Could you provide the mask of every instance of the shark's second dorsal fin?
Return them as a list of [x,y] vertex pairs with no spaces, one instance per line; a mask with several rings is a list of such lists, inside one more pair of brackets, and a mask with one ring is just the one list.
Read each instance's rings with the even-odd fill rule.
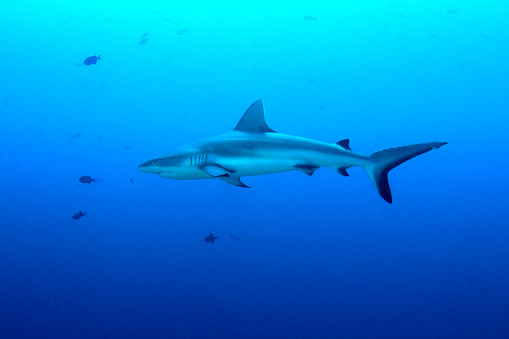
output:
[[246,111],[234,129],[234,131],[238,131],[254,133],[271,132],[276,132],[268,127],[265,121],[263,103],[261,99],[254,102]]
[[347,150],[351,151],[351,149],[349,145],[350,140],[348,139],[344,139],[342,140],[337,142],[336,144],[345,150]]

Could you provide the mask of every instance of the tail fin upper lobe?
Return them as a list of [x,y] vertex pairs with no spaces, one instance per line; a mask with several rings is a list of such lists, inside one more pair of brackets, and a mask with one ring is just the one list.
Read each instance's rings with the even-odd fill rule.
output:
[[386,149],[375,152],[368,156],[369,162],[365,167],[366,170],[373,184],[382,198],[389,203],[392,203],[392,196],[388,180],[388,172],[399,165],[419,155],[447,144],[447,142],[430,142],[428,143],[416,144]]

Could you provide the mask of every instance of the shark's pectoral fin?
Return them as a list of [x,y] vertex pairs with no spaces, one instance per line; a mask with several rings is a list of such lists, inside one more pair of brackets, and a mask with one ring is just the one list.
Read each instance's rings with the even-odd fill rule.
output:
[[234,185],[240,187],[247,188],[251,188],[242,182],[241,181],[239,176],[232,176],[226,175],[224,176],[217,177],[220,179],[229,184]]
[[217,164],[210,164],[202,167],[202,170],[206,172],[210,176],[220,179],[229,184],[234,185],[239,187],[250,188],[250,187],[241,182],[239,175],[235,175],[235,171],[225,168]]
[[219,177],[228,176],[234,172],[233,170],[230,170],[216,164],[210,164],[202,167],[202,170],[212,177]]
[[310,176],[318,169],[319,169],[319,166],[309,165],[304,164],[300,164],[294,166],[296,170],[298,170]]

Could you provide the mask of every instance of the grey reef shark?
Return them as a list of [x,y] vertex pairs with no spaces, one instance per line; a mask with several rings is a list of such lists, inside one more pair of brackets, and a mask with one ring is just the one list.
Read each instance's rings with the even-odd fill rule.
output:
[[277,133],[266,125],[262,100],[258,100],[249,107],[233,130],[227,133],[200,140],[177,148],[167,153],[143,163],[137,168],[143,172],[157,174],[164,178],[182,180],[207,179],[219,179],[229,184],[241,187],[249,187],[240,180],[242,176],[252,176],[297,170],[311,176],[319,167],[331,167],[344,176],[349,176],[347,169],[354,166],[363,166],[377,191],[385,201],[392,204],[392,196],[388,180],[388,172],[392,169],[408,160],[433,149],[437,149],[448,143],[437,141],[403,146],[385,149],[366,155],[354,152],[350,149],[348,138],[333,144],[296,136]]

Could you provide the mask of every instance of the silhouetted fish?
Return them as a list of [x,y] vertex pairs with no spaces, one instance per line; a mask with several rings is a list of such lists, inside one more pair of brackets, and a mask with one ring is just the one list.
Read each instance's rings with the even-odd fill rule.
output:
[[309,15],[305,15],[303,18],[305,19],[303,20],[312,21],[317,20],[317,18],[315,15],[314,17]]
[[101,59],[101,56],[94,56],[96,55],[88,57],[84,60],[84,64],[86,65],[90,65],[98,63],[96,62]]
[[136,186],[136,182],[134,181],[132,177],[130,177],[129,182]]
[[219,238],[217,237],[215,237],[211,232],[208,237],[207,235],[206,239],[205,237],[204,240],[206,242],[210,242],[211,244],[214,243],[215,240]]
[[80,133],[76,133],[70,137],[72,138],[70,139],[74,140],[78,139],[82,134]]
[[146,44],[146,42],[150,39],[146,38],[142,38],[139,42],[140,45]]
[[82,217],[88,213],[83,213],[80,209],[80,211],[72,216],[72,219],[77,220],[81,218]]
[[91,178],[91,176],[83,176],[79,178],[79,181],[82,183],[87,183],[89,184],[93,182],[101,182],[102,180],[95,178]]
[[242,238],[237,235],[231,234],[230,236],[232,240],[243,242],[244,239]]

